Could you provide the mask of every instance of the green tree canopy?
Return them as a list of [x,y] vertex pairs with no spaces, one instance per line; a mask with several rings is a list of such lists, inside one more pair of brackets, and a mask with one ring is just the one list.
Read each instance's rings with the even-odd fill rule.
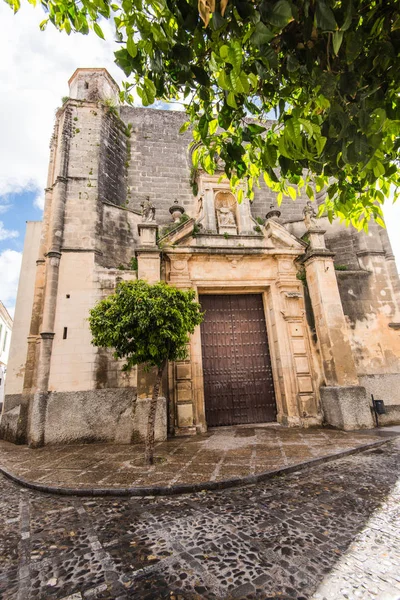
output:
[[194,301],[195,294],[193,290],[183,291],[161,282],[151,285],[142,280],[118,283],[115,293],[100,301],[90,312],[89,323],[93,338],[91,343],[99,347],[113,348],[115,359],[125,359],[124,370],[129,371],[134,365],[145,364],[150,367],[157,367],[157,374],[150,406],[146,446],[146,453],[149,463],[153,463],[154,445],[154,426],[158,395],[163,371],[168,361],[184,360],[187,355],[187,347],[189,336],[202,321],[202,315],[199,304]]
[[[303,187],[311,199],[317,191],[327,189],[325,208],[330,219],[336,215],[359,228],[366,227],[371,217],[381,223],[381,205],[393,186],[396,196],[400,181],[398,169],[400,114],[400,0],[197,0],[118,0],[111,4],[106,0],[40,0],[49,21],[61,30],[87,33],[91,27],[102,38],[101,19],[113,19],[117,38],[121,45],[114,58],[129,80],[123,84],[121,99],[131,102],[133,85],[146,106],[157,100],[184,99],[187,103],[188,121],[194,128],[194,141],[199,144],[193,153],[194,163],[212,174],[218,158],[224,161],[226,174],[235,186],[239,180],[247,180],[250,199],[261,177],[278,195],[278,202],[285,195],[295,199]],[[7,0],[17,11],[20,0]],[[277,117],[272,123],[267,122],[272,110]]]
[[100,347],[114,348],[115,359],[126,359],[124,370],[129,370],[135,365],[146,363],[150,366],[161,367],[168,361],[182,360],[186,359],[186,346],[189,341],[188,333],[193,333],[195,328],[202,320],[199,304],[194,301],[195,294],[193,290],[183,291],[162,282],[151,285],[142,280],[119,283],[115,293],[100,301],[90,312],[89,322],[93,338],[91,343]]

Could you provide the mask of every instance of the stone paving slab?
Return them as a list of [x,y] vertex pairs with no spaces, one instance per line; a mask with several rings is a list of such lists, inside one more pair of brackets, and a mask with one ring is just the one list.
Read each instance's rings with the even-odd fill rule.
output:
[[158,488],[158,493],[194,491],[203,487],[209,489],[255,482],[268,475],[310,464],[315,465],[321,461],[383,443],[378,431],[346,432],[323,428],[301,429],[276,426],[240,426],[212,430],[205,435],[187,438],[173,438],[156,445],[156,464],[150,467],[144,464],[143,455],[144,448],[140,445],[89,444],[48,446],[35,450],[0,441],[0,470],[5,474],[46,491],[56,490],[74,493],[129,492],[141,490],[143,496]]

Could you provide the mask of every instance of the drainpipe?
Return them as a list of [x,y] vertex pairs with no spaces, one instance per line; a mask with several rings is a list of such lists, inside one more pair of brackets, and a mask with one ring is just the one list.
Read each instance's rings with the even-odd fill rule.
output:
[[67,182],[69,147],[71,131],[71,112],[67,106],[63,116],[62,130],[55,159],[56,170],[59,174],[55,178],[52,188],[52,203],[48,236],[49,244],[49,249],[45,255],[45,279],[43,315],[40,336],[40,345],[37,366],[36,385],[30,409],[28,432],[28,442],[30,447],[39,447],[44,445],[46,416],[50,370],[53,341],[55,333],[54,328],[56,310],[60,260],[63,235],[65,204],[67,196]]

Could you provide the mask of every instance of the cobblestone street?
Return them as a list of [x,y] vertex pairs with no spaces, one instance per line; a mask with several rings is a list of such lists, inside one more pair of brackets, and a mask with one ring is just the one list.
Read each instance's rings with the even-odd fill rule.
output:
[[210,598],[230,599],[244,598],[262,600],[269,598],[324,599],[357,599],[398,600],[400,596],[400,527],[399,488],[396,484],[400,470],[400,443],[398,439],[381,447],[260,484],[239,489],[164,498],[90,498],[60,497],[25,490],[1,476],[0,531],[0,596],[3,600],[160,599],[180,600]]

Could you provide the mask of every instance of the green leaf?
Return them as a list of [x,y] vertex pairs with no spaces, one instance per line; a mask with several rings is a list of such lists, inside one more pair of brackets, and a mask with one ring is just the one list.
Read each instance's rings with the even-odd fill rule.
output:
[[393,31],[400,29],[400,15],[399,15],[394,22],[391,28],[392,32]]
[[132,73],[133,69],[132,63],[132,59],[126,49],[122,49],[114,52],[115,60],[116,64],[122,69],[127,77]]
[[225,61],[227,61],[229,54],[229,46],[225,45],[224,45],[220,47],[220,57]]
[[213,135],[216,131],[218,127],[218,119],[214,119],[209,122],[209,129],[210,135]]
[[256,45],[256,46],[260,46],[267,43],[273,39],[276,35],[265,25],[261,21],[256,24],[253,35],[251,36],[250,41]]
[[299,62],[294,54],[290,53],[289,53],[287,57],[287,66],[288,72],[294,72],[300,67]]
[[180,128],[179,130],[179,134],[184,134],[182,133],[186,132],[190,125],[190,121],[186,121]]
[[231,108],[238,109],[234,93],[232,92],[231,91],[228,95],[227,99],[227,103]]
[[284,27],[293,19],[291,7],[290,3],[286,0],[278,0],[274,5],[270,14],[267,20],[274,26],[280,28]]
[[314,199],[314,192],[312,188],[308,183],[306,186],[306,193],[309,199],[312,200]]
[[227,61],[230,62],[236,71],[239,71],[242,63],[242,50],[240,44],[237,42],[232,42],[229,48],[229,53]]
[[318,155],[322,155],[321,154],[325,146],[327,139],[326,137],[322,136],[316,136],[315,140],[317,151],[318,151]]
[[363,41],[361,37],[357,32],[351,31],[346,36],[346,55],[347,63],[350,64],[354,62],[361,52],[363,45]]
[[327,4],[325,0],[316,0],[316,23],[319,28],[324,31],[334,31],[338,29],[338,27],[332,10]]
[[336,55],[338,55],[343,39],[343,31],[335,31],[332,36],[332,40],[334,53]]
[[101,28],[96,21],[95,23],[94,21],[93,25],[93,29],[97,36],[104,40],[105,38],[103,32]]
[[9,4],[10,7],[13,8],[14,13],[18,12],[18,11],[20,8],[20,0],[6,0],[7,4]]
[[156,90],[153,82],[147,78],[144,78],[143,86],[137,88],[137,92],[142,101],[143,106],[148,106],[154,103]]
[[225,71],[223,69],[219,74],[217,79],[218,83],[219,86],[224,90],[231,90],[231,85],[230,80]]
[[263,157],[265,165],[273,168],[276,167],[277,157],[277,148],[271,144],[267,144],[264,146]]
[[288,186],[287,191],[292,200],[296,200],[297,195],[296,192],[295,188]]
[[353,8],[352,1],[348,0],[347,3],[346,11],[345,16],[345,20],[341,27],[341,31],[346,31],[350,28],[352,21],[352,14]]
[[126,46],[127,50],[132,58],[135,58],[137,54],[137,47],[132,37],[130,35],[127,40]]
[[242,85],[240,77],[237,72],[233,68],[230,73],[230,80],[232,88],[235,93],[236,94],[243,93],[244,89]]

